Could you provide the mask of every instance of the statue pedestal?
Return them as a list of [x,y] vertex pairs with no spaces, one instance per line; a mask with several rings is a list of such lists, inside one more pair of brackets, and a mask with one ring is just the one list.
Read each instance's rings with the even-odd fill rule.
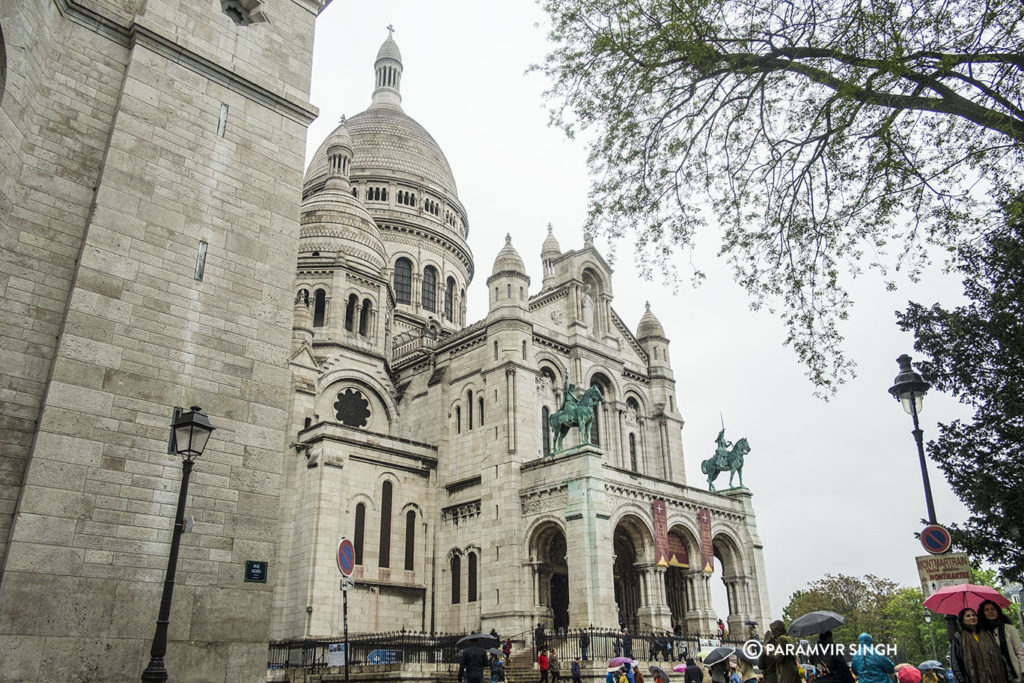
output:
[[579,455],[585,455],[594,456],[599,458],[603,458],[603,451],[599,446],[592,444],[583,444],[575,446],[547,455],[548,459],[563,459]]

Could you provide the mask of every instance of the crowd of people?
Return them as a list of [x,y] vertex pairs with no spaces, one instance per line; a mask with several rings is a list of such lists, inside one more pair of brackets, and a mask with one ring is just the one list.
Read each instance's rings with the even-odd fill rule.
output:
[[[668,632],[647,637],[649,662],[685,662],[685,667],[675,667],[687,683],[1024,683],[1024,647],[1019,632],[995,602],[984,600],[976,609],[966,608],[959,612],[951,635],[946,667],[937,661],[922,663],[920,668],[911,664],[896,664],[877,648],[870,633],[862,633],[858,639],[858,647],[850,662],[833,647],[817,647],[815,656],[803,660],[786,645],[797,645],[782,621],[774,621],[765,633],[762,643],[776,646],[764,649],[757,663],[740,656],[732,656],[708,666],[689,656],[679,634]],[[540,683],[561,683],[566,676],[573,683],[581,683],[585,664],[589,659],[593,629],[578,631],[579,656],[575,656],[565,668],[555,647],[549,647],[544,627],[539,623],[534,634]],[[512,647],[512,639],[505,639],[500,651],[492,650],[489,655],[480,648],[464,650],[460,659],[459,683],[483,683],[484,671],[490,671],[490,683],[503,682]],[[612,643],[614,657],[629,660],[607,669],[605,683],[646,683],[643,673],[633,660],[633,636],[622,624]],[[818,645],[835,645],[833,634],[827,631],[818,635]],[[668,683],[658,667],[652,667],[652,683]],[[720,619],[720,636],[727,634]]]

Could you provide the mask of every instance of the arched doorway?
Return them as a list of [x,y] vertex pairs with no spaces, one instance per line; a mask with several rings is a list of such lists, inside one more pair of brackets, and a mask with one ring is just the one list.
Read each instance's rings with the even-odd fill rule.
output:
[[[718,534],[713,539],[713,553],[716,560],[716,575],[713,579],[720,578],[724,587],[727,612],[725,619],[729,632],[739,637],[748,637],[751,627],[747,622],[752,619],[748,582],[743,556],[738,545],[733,538],[725,534]],[[721,574],[717,573],[720,565]]]
[[554,523],[547,523],[535,532],[530,554],[535,558],[538,583],[537,601],[539,606],[548,607],[552,620],[552,630],[569,628],[569,579],[566,555],[567,545],[564,531]]
[[693,601],[688,576],[690,572],[690,559],[691,552],[698,556],[696,540],[688,530],[677,526],[668,531],[668,560],[669,566],[665,574],[666,600],[670,610],[673,629],[678,625],[685,630],[687,612],[692,609]]
[[644,625],[641,610],[646,604],[646,590],[644,568],[651,564],[650,551],[652,540],[649,531],[643,522],[635,516],[627,515],[620,520],[616,526],[613,537],[614,559],[613,571],[614,591],[617,618],[633,631],[638,631]]

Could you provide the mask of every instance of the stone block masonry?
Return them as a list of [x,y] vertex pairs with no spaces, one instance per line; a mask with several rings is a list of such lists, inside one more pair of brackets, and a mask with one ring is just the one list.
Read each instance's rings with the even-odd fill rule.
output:
[[[166,662],[174,680],[263,680],[273,585],[243,582],[245,560],[267,560],[274,576],[290,347],[293,272],[276,264],[281,254],[296,254],[305,129],[316,113],[307,102],[314,20],[325,0],[299,0],[274,5],[269,22],[238,26],[214,2],[34,0],[0,7],[7,67],[0,106],[0,300],[5,324],[0,330],[0,643],[6,680],[136,680],[147,662],[167,558],[182,465],[166,451],[172,407],[201,405],[217,429],[192,478],[186,512],[196,518],[195,531],[182,538]],[[204,277],[194,278],[200,240],[208,245]],[[223,104],[230,112],[222,135],[217,128]]]

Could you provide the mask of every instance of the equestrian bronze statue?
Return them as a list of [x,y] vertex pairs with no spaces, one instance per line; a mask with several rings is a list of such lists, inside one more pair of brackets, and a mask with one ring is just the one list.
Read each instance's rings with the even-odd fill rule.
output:
[[603,399],[600,389],[596,385],[589,388],[580,398],[576,397],[575,384],[569,384],[567,377],[563,392],[563,403],[561,408],[549,416],[549,424],[552,434],[552,455],[561,451],[564,437],[572,426],[580,429],[580,444],[591,444],[591,427],[593,423],[595,414],[595,408]]
[[744,456],[751,451],[746,438],[741,438],[734,444],[725,440],[725,431],[723,427],[716,440],[716,451],[714,456],[701,462],[701,471],[708,476],[709,491],[715,492],[714,482],[719,473],[728,471],[730,475],[729,485],[731,489],[734,474],[739,474],[739,487],[743,488],[742,471],[744,460]]

